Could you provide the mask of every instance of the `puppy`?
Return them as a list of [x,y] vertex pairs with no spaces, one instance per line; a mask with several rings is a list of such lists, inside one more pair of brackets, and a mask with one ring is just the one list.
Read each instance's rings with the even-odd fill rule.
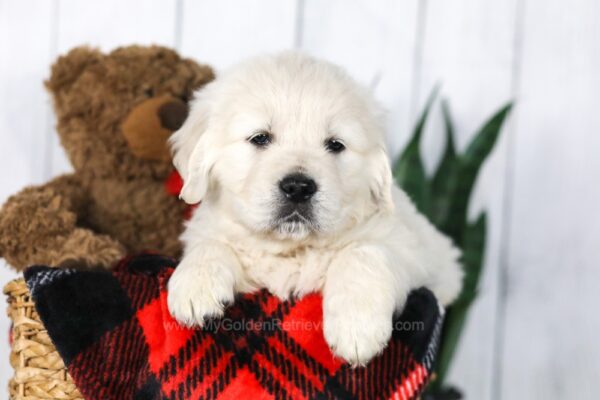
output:
[[189,204],[203,202],[183,232],[184,254],[168,285],[168,307],[174,318],[186,325],[201,326],[206,318],[222,316],[225,305],[234,301],[234,294],[264,288],[283,299],[317,291],[323,294],[324,335],[333,352],[354,365],[362,365],[384,349],[391,335],[394,312],[402,309],[408,294],[412,289],[424,286],[432,290],[443,305],[450,303],[460,291],[462,278],[457,249],[420,214],[405,194],[394,185],[386,150],[379,109],[369,93],[352,80],[337,66],[296,53],[285,53],[250,60],[232,69],[196,93],[187,121],[171,138],[175,165],[185,182],[180,196]]

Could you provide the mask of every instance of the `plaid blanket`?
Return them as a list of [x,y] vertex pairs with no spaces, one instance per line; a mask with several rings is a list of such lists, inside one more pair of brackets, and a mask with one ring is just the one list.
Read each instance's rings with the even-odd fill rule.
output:
[[433,295],[424,288],[412,293],[402,314],[395,321],[393,338],[384,352],[365,367],[351,368],[332,355],[324,340],[321,328],[322,316],[320,295],[315,294],[284,302],[264,291],[239,297],[222,319],[212,321],[202,330],[182,327],[170,316],[166,304],[166,283],[176,264],[175,260],[155,255],[146,254],[122,260],[113,272],[58,269],[41,266],[30,267],[24,274],[37,310],[50,336],[82,394],[89,399],[412,399],[418,396],[430,377],[441,324],[441,312]]

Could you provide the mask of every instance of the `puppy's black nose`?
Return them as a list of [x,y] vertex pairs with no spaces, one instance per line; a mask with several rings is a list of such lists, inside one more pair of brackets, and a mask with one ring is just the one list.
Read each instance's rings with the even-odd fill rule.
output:
[[297,173],[286,176],[282,179],[279,184],[280,189],[284,194],[288,200],[297,203],[308,201],[314,194],[317,190],[317,186],[314,180],[307,176],[302,174]]

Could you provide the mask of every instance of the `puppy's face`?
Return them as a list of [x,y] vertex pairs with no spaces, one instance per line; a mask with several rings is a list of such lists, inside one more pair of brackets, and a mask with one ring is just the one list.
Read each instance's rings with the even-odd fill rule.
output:
[[183,127],[170,138],[175,152],[174,163],[185,181],[181,197],[190,204],[203,200],[227,213],[252,231],[274,234],[280,238],[303,239],[310,235],[334,234],[362,220],[377,210],[391,207],[391,175],[375,106],[368,94],[360,88],[335,66],[296,54],[288,53],[277,56],[255,59],[240,65],[201,90],[192,104],[189,116]]

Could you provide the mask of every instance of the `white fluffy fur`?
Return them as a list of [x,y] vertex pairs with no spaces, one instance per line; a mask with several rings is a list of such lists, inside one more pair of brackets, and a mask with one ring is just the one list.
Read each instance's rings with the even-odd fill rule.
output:
[[[173,317],[187,325],[201,325],[206,317],[222,315],[225,304],[233,301],[235,293],[265,288],[281,298],[318,291],[324,295],[324,335],[335,354],[354,364],[363,364],[383,349],[391,336],[393,312],[401,309],[410,290],[423,286],[430,288],[444,305],[450,303],[460,291],[462,274],[457,259],[460,253],[416,209],[404,193],[394,185],[385,148],[379,109],[368,92],[361,88],[336,66],[295,53],[284,53],[250,60],[230,70],[196,94],[188,120],[170,139],[175,153],[174,162],[185,181],[181,197],[189,203],[202,202],[183,234],[184,255],[169,283],[168,305]],[[279,223],[273,217],[279,200],[278,183],[286,174],[301,171],[317,182],[318,190],[313,199],[314,219],[311,223]],[[273,143],[265,149],[258,149],[246,140],[260,129],[273,133]],[[333,136],[345,144],[346,150],[338,154],[325,151],[324,140]]]

